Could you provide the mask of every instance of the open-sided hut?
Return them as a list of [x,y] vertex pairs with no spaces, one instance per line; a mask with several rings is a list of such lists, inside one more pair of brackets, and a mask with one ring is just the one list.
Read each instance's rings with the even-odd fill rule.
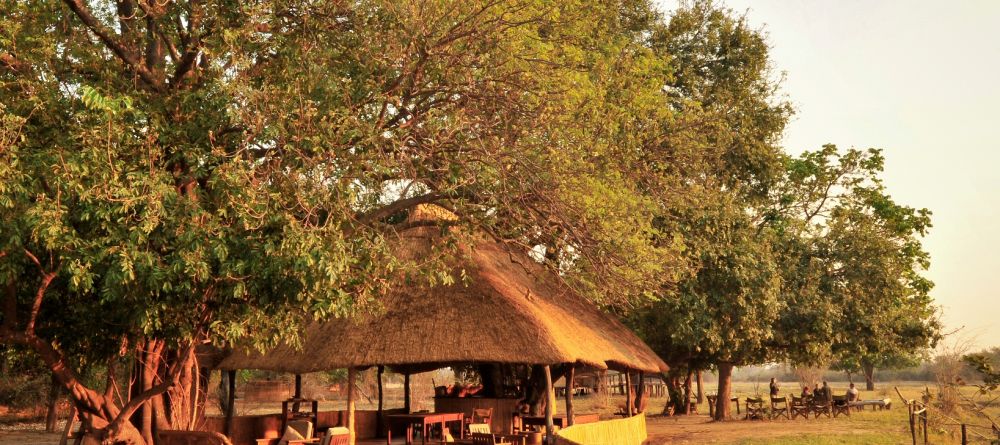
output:
[[[405,370],[428,370],[458,363],[579,364],[600,369],[608,368],[659,373],[667,370],[667,365],[628,328],[571,289],[559,277],[524,253],[516,252],[483,236],[470,236],[462,240],[455,251],[450,251],[444,260],[456,281],[450,285],[432,285],[418,276],[400,277],[398,286],[382,300],[383,308],[377,315],[356,319],[334,319],[313,323],[304,331],[299,349],[284,343],[263,354],[238,350],[230,351],[214,364],[217,369],[263,369],[299,374],[341,368],[356,369],[382,365]],[[426,259],[438,254],[436,249],[447,235],[437,226],[419,226],[399,232],[399,254],[406,259]]]

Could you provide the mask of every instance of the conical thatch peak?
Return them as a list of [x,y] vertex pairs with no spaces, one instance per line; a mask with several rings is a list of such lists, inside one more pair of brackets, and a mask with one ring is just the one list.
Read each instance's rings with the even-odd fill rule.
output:
[[[522,253],[513,253],[500,244],[476,236],[473,241],[463,242],[457,254],[448,258],[455,277],[463,275],[467,278],[450,285],[404,282],[383,299],[384,313],[362,320],[335,319],[314,323],[304,333],[301,351],[283,344],[265,354],[235,352],[222,359],[217,367],[225,369],[266,369],[301,373],[340,368],[385,365],[410,368],[476,362],[546,364],[581,363],[598,368],[628,368],[653,372],[665,371],[667,367],[641,340],[612,316],[603,312],[574,292],[549,270]],[[404,257],[415,258],[432,255],[432,248],[441,238],[440,228],[424,226],[400,231],[400,250]],[[417,209],[411,217],[440,219],[453,214],[437,206],[426,206]]]

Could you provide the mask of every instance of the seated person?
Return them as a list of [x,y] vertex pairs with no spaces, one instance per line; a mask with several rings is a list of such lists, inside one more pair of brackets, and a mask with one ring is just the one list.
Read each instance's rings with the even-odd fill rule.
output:
[[847,396],[848,402],[854,402],[859,401],[860,395],[859,390],[855,387],[854,383],[850,383],[849,388],[847,391]]
[[800,396],[803,398],[807,398],[811,397],[811,392],[808,386],[803,386],[803,388]]

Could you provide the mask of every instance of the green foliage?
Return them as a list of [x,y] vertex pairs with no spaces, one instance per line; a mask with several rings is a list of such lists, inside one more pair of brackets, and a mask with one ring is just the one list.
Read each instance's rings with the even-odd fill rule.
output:
[[1000,385],[1000,369],[996,369],[995,359],[981,353],[979,354],[971,354],[963,357],[963,360],[977,372],[980,374],[983,380],[983,384],[979,386],[981,392],[985,393],[997,390]]

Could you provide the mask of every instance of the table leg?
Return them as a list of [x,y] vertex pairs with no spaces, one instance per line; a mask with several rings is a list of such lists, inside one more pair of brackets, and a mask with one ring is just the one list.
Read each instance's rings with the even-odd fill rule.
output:
[[411,445],[413,442],[413,424],[411,423],[407,423],[406,439],[406,443],[407,445]]
[[387,428],[387,440],[386,445],[391,445],[391,434],[392,426],[391,422],[389,422]]

